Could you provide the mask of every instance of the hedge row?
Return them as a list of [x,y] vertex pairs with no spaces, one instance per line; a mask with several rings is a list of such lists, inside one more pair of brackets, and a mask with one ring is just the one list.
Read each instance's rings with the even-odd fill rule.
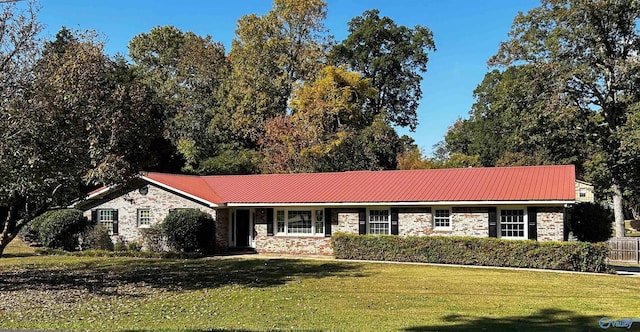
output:
[[435,263],[548,269],[591,272],[609,272],[607,261],[609,249],[607,243],[564,242],[538,242],[527,240],[519,241],[490,238],[455,237],[440,237],[436,236],[420,237],[378,236],[345,234],[341,233],[332,235],[333,252],[336,258],[347,259]]

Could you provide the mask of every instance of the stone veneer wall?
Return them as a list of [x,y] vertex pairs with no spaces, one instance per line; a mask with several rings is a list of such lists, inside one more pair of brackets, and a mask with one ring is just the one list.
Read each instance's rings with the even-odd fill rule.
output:
[[564,241],[564,209],[561,207],[537,207],[537,229],[538,241]]
[[[157,224],[163,221],[171,209],[180,208],[194,208],[210,214],[216,220],[216,211],[213,209],[153,185],[148,184],[148,193],[144,195],[139,192],[137,188],[110,199],[101,202],[97,205],[94,205],[82,213],[88,218],[91,218],[91,211],[97,209],[118,209],[118,234],[113,236],[111,240],[128,243],[133,241],[142,242],[142,235],[141,230],[145,227],[138,227],[137,222],[137,209],[149,209],[151,214],[151,225]],[[216,243],[217,247],[223,248],[227,247],[228,222],[224,222],[216,221]]]
[[[260,216],[256,222],[255,229],[256,234],[255,241],[256,252],[265,253],[288,254],[321,255],[333,255],[330,238],[319,235],[313,236],[277,235],[271,236],[267,236],[267,227]],[[359,214],[357,209],[342,209],[338,210],[333,210],[331,215],[332,225],[332,234],[337,232],[352,233],[358,233]]]
[[330,238],[322,236],[299,236],[283,235],[267,236],[267,226],[264,224],[255,224],[255,230],[257,234],[255,239],[256,245],[256,251],[263,253],[290,254],[313,255],[332,255],[332,249],[330,243]]
[[488,221],[488,209],[484,207],[454,207],[452,210],[451,221],[452,229],[450,235],[458,236],[487,237],[489,236]]
[[431,208],[414,209],[408,208],[403,208],[398,210],[398,232],[400,236],[425,236],[430,235],[434,232],[432,227],[433,223]]
[[[455,236],[488,237],[488,207],[453,207],[451,215],[451,230],[433,230],[433,216],[431,208],[402,208],[398,209],[399,229],[399,236]],[[259,220],[255,227],[256,234],[256,251],[264,253],[326,255],[332,255],[332,250],[329,238],[321,236],[303,236],[283,235],[267,236],[266,220]],[[538,241],[563,241],[563,207],[539,207],[537,215]],[[332,233],[341,232],[353,234],[358,234],[359,215],[357,209],[335,209],[332,215]]]

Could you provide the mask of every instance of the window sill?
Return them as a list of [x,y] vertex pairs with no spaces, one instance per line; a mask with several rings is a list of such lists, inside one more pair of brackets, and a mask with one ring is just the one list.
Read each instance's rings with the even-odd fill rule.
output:
[[139,225],[138,228],[141,229],[147,229],[152,227],[149,225]]

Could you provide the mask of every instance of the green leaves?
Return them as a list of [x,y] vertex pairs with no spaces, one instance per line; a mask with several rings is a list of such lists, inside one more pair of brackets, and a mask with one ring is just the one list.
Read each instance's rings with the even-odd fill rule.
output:
[[436,50],[432,33],[427,27],[417,26],[411,28],[396,25],[394,21],[387,17],[379,17],[379,10],[369,10],[364,12],[362,16],[355,17],[349,23],[349,37],[333,48],[329,56],[333,63],[347,65],[349,69],[362,73],[364,78],[370,79],[373,86],[378,92],[375,97],[368,100],[366,107],[366,113],[370,119],[384,112],[387,120],[390,124],[409,128],[414,131],[418,122],[416,112],[422,93],[420,86],[423,77],[419,75],[427,70],[428,52]]

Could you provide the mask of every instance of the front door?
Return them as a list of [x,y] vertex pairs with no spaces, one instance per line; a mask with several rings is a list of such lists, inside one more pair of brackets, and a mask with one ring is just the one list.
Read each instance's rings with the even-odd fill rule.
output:
[[236,210],[236,247],[250,247],[250,210]]

